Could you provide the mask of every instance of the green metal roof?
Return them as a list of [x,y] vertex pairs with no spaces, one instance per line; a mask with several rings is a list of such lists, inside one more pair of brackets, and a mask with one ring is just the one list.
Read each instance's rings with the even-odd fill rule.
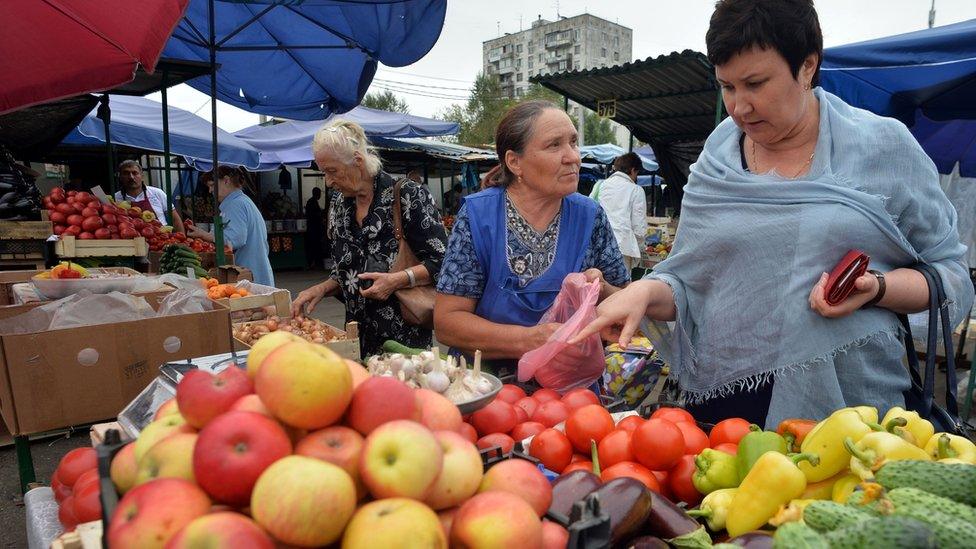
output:
[[610,67],[543,75],[530,78],[531,82],[537,83],[595,111],[600,101],[616,100],[616,113],[611,119],[631,130],[636,138],[649,144],[653,149],[665,178],[682,186],[687,179],[688,169],[700,154],[704,141],[716,125],[716,109],[720,107],[720,88],[715,80],[713,68],[703,53],[687,50]]

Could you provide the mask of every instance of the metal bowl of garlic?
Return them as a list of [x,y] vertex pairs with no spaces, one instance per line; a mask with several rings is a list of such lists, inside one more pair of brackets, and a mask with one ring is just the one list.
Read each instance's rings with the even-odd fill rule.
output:
[[482,371],[480,375],[487,379],[491,384],[492,387],[490,392],[481,395],[474,399],[463,402],[455,403],[462,415],[468,415],[484,407],[495,399],[502,387],[502,382],[495,376]]

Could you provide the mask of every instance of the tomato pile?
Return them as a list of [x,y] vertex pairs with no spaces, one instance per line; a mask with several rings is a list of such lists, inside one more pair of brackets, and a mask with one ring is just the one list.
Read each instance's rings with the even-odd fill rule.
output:
[[98,239],[132,239],[142,235],[148,239],[161,232],[163,226],[152,211],[143,211],[137,207],[128,207],[128,203],[104,204],[95,196],[87,192],[68,191],[56,186],[43,199],[43,203],[53,224],[54,235],[70,235],[83,240]]
[[74,531],[75,525],[101,519],[100,491],[96,452],[93,448],[87,447],[70,450],[61,460],[51,479],[51,485],[58,508],[58,517],[65,531]]

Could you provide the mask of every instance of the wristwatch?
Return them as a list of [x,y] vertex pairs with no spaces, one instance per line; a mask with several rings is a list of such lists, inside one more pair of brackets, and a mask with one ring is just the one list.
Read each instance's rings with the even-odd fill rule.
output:
[[867,308],[876,305],[884,297],[886,290],[886,283],[884,273],[876,270],[869,270],[868,273],[875,276],[879,285],[878,291],[874,298],[862,306],[862,308]]

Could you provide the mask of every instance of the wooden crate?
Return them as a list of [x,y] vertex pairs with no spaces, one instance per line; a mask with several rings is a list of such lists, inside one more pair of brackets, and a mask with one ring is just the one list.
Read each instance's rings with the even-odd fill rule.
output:
[[131,257],[146,256],[148,252],[147,242],[143,236],[132,239],[118,240],[79,240],[72,236],[62,236],[55,244],[55,252],[58,257],[68,258],[91,257]]
[[266,307],[271,306],[275,307],[275,314],[281,317],[289,317],[291,305],[290,292],[286,290],[277,290],[271,294],[259,295],[251,295],[234,299],[226,298],[215,300],[227,307],[233,312]]
[[101,549],[103,545],[102,540],[102,521],[99,520],[81,524],[76,527],[75,531],[62,534],[52,542],[51,549]]
[[0,239],[7,240],[46,240],[53,232],[53,224],[49,221],[16,221],[0,220]]
[[[345,335],[345,339],[337,340],[323,344],[342,357],[357,361],[361,361],[360,344],[358,334],[358,322],[352,322],[347,323],[344,331],[323,322],[321,323],[340,333]],[[242,341],[234,338],[233,343],[235,351],[249,350],[250,346]],[[241,323],[240,326],[244,326],[250,323]]]

